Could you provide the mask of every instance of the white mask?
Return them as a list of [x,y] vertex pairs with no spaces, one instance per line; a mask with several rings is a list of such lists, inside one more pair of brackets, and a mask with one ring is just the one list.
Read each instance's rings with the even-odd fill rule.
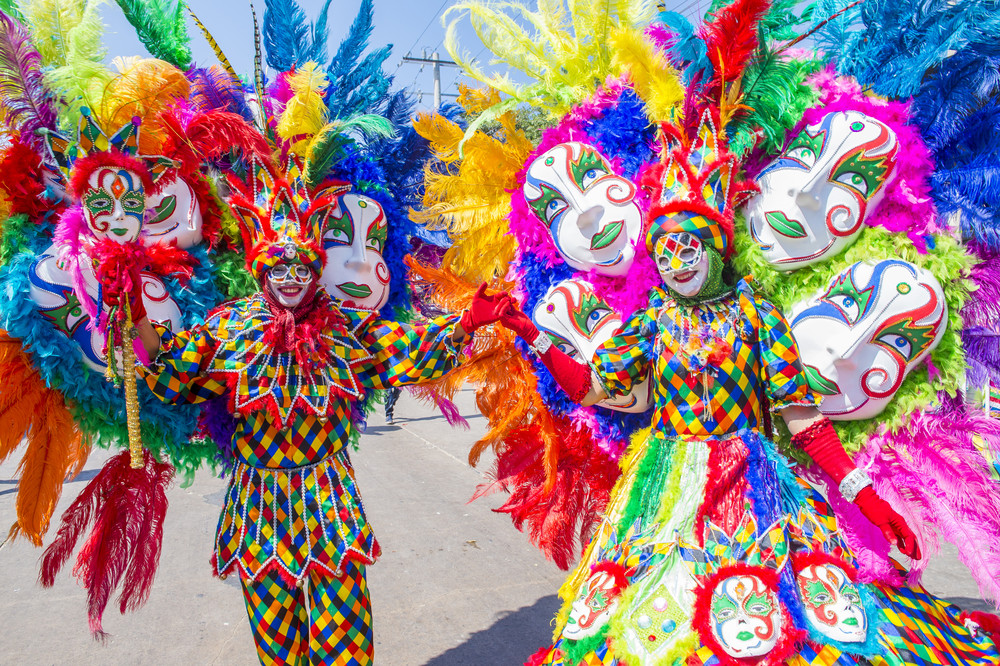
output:
[[[60,246],[52,245],[33,262],[29,270],[29,296],[38,307],[39,312],[58,330],[75,342],[81,351],[83,361],[88,367],[103,372],[107,366],[107,359],[103,351],[105,338],[99,328],[88,330],[90,318],[80,305],[77,297],[73,290],[73,278],[65,269],[64,263],[59,257]],[[162,323],[172,330],[179,330],[181,326],[181,312],[175,301],[171,299],[163,282],[151,273],[142,273],[143,302],[150,320]],[[81,268],[87,292],[95,302],[98,298],[99,291],[97,280],[90,261],[81,262]]]
[[81,201],[86,222],[96,238],[108,238],[120,243],[133,242],[138,238],[141,230],[146,206],[145,193],[143,182],[133,171],[117,167],[99,167],[92,172],[88,179],[88,186],[81,196]]
[[761,248],[765,259],[777,268],[791,270],[812,264],[840,253],[855,241],[865,221],[882,200],[895,175],[895,167],[899,145],[895,133],[884,123],[856,111],[844,111],[829,114],[818,124],[805,127],[792,141],[784,152],[756,178],[761,192],[747,204],[746,219],[750,234]]
[[904,261],[892,259],[873,263],[862,262],[854,264],[831,280],[827,288],[792,308],[790,322],[810,386],[823,398],[820,410],[831,419],[852,420],[871,418],[883,410],[908,374],[934,349],[945,332],[947,309],[943,289],[931,273]]
[[[589,364],[597,349],[614,335],[621,326],[621,317],[595,294],[591,285],[584,281],[576,279],[567,279],[551,287],[532,312],[532,318],[538,328],[546,333],[555,345],[565,353],[580,362]],[[651,403],[651,386],[648,380],[635,386],[628,395],[609,398],[596,404],[618,411],[638,413],[646,411]]]
[[266,277],[267,287],[278,302],[285,308],[293,309],[302,303],[314,278],[312,270],[303,264],[294,264],[280,263],[269,270]]
[[712,593],[709,622],[713,636],[729,655],[738,658],[763,656],[770,652],[777,644],[782,634],[783,622],[781,607],[775,594],[760,578],[752,575],[740,575],[726,578],[717,585]]
[[323,242],[327,258],[327,263],[319,282],[332,297],[359,307],[376,310],[386,303],[389,293],[390,273],[383,257],[388,233],[388,223],[383,208],[374,199],[361,195],[348,193],[339,197],[337,207],[331,212]]
[[181,178],[177,178],[161,190],[159,194],[148,196],[146,203],[146,219],[143,225],[142,234],[147,243],[152,242],[168,243],[176,241],[178,247],[185,249],[191,248],[202,241],[202,212],[195,193],[188,183]]
[[606,571],[597,571],[590,576],[572,605],[563,636],[571,640],[578,640],[596,635],[607,623],[609,619],[618,607],[620,592],[614,592],[615,578]]
[[635,200],[636,188],[630,181],[614,173],[610,164],[596,148],[579,142],[568,142],[557,145],[536,158],[528,168],[523,193],[526,201],[542,224],[548,227],[559,253],[568,265],[580,271],[595,270],[602,275],[619,276],[627,273],[634,258],[634,246],[642,231],[642,214]]
[[805,611],[806,617],[813,629],[831,639],[847,643],[864,642],[867,637],[867,619],[858,588],[842,569],[832,564],[812,564],[803,568],[797,575],[796,581]]
[[657,240],[655,252],[658,271],[665,286],[686,298],[695,297],[701,290],[709,274],[710,266],[709,254],[705,250],[703,242],[697,235],[687,232],[676,232],[665,235]]

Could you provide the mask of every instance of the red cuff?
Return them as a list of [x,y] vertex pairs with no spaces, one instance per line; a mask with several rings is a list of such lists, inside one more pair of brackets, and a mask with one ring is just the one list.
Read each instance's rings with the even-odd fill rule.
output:
[[847,454],[829,418],[823,417],[792,437],[791,441],[796,446],[807,453],[822,470],[832,477],[835,483],[839,485],[847,475],[857,467]]

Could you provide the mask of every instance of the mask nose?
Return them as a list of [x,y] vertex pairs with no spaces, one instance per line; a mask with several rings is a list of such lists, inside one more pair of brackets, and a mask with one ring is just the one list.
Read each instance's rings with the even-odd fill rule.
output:
[[591,236],[598,231],[600,221],[603,217],[604,207],[599,205],[590,208],[583,212],[577,220],[577,224],[581,231],[587,236]]
[[352,246],[350,255],[345,263],[345,267],[350,269],[357,270],[364,268],[367,264],[367,253],[365,245]]

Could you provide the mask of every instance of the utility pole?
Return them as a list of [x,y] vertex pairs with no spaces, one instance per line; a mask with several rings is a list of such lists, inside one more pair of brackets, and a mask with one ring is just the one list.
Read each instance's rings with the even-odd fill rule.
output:
[[441,60],[439,54],[436,50],[429,59],[425,55],[419,58],[413,57],[408,54],[402,58],[402,63],[419,63],[422,68],[424,64],[433,64],[433,84],[434,106],[435,110],[440,108],[442,95],[440,78],[441,66],[459,67],[458,63],[450,60]]

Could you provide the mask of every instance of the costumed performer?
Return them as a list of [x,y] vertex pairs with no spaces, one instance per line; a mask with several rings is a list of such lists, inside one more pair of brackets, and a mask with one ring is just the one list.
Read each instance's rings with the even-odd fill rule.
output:
[[647,377],[653,382],[653,425],[649,437],[637,439],[623,462],[623,474],[583,561],[562,590],[567,603],[557,620],[556,644],[533,657],[532,664],[708,663],[745,664],[818,663],[918,663],[913,654],[932,655],[933,663],[995,664],[999,656],[990,639],[975,639],[953,610],[929,618],[924,609],[941,604],[921,589],[860,583],[850,550],[837,536],[836,517],[822,497],[796,476],[770,439],[770,413],[782,415],[794,442],[839,484],[840,492],[909,557],[920,557],[915,535],[902,518],[872,489],[870,479],[848,458],[831,424],[817,409],[818,399],[808,385],[789,326],[779,310],[755,293],[747,280],[734,281],[727,264],[732,247],[733,209],[752,189],[734,177],[736,159],[726,151],[715,109],[706,108],[695,123],[662,124],[662,161],[644,174],[653,196],[647,218],[646,249],[655,260],[663,285],[651,291],[648,306],[634,313],[588,363],[577,363],[551,342],[509,296],[501,308],[501,322],[530,345],[569,397],[584,404],[626,394]]

